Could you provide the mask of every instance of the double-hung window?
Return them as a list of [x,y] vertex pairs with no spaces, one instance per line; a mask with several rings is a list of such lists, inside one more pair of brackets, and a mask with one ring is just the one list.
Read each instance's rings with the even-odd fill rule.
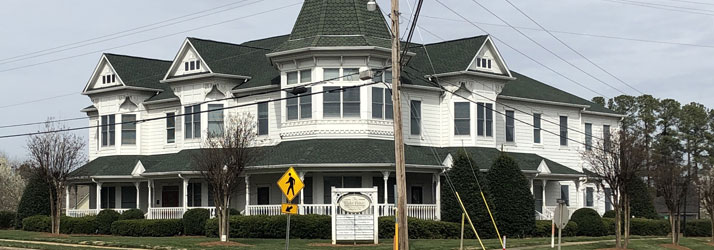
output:
[[360,88],[349,88],[344,90],[342,94],[343,96],[343,107],[342,109],[343,117],[360,117]]
[[372,90],[372,118],[377,119],[393,119],[393,109],[392,104],[391,91],[388,89],[373,87]]
[[166,133],[167,143],[175,143],[176,121],[176,117],[174,112],[169,112],[171,113],[166,113]]
[[101,145],[104,146],[111,146],[115,145],[115,115],[103,115],[105,116],[101,116]]
[[510,110],[508,110],[504,113],[506,113],[506,141],[509,142],[514,142],[515,132],[515,116],[514,111]]
[[288,92],[287,95],[288,99],[286,100],[287,120],[310,119],[312,114],[312,97],[310,88],[306,88],[306,92],[297,96],[293,94]]
[[324,87],[323,102],[323,116],[329,118],[337,118],[341,117],[341,92],[339,87]]
[[359,69],[357,68],[343,68],[343,76],[344,81],[358,81],[359,79]]
[[594,189],[590,187],[587,187],[586,190],[586,205],[587,207],[591,207],[594,206]]
[[269,117],[268,102],[261,102],[259,103],[258,104],[258,135],[267,135],[269,131]]
[[135,145],[136,143],[136,115],[134,114],[125,114],[123,115],[122,116],[122,130],[121,139],[122,145]]
[[568,117],[566,116],[560,116],[560,141],[560,145],[563,146],[567,146],[568,144]]
[[360,117],[360,88],[350,88],[340,89],[340,87],[324,87],[323,90],[326,91],[323,95],[323,116],[327,118],[354,117]]
[[184,107],[184,119],[185,127],[184,125],[185,134],[185,138],[188,139],[197,138],[201,138],[201,110],[200,105],[193,105]]
[[533,116],[533,133],[534,143],[539,144],[541,143],[541,114],[539,113],[534,113]]
[[311,69],[307,69],[305,70],[295,71],[286,73],[287,79],[287,84],[306,83],[308,83],[312,81],[312,73]]
[[470,103],[466,102],[454,102],[454,135],[470,135]]
[[410,119],[410,125],[411,135],[420,135],[421,131],[421,101],[415,100],[411,100],[410,103],[411,114]]
[[323,80],[326,81],[340,81],[340,69],[338,68],[326,68],[324,69],[323,70]]
[[592,124],[590,123],[585,123],[585,150],[589,151],[592,150]]
[[223,136],[224,130],[224,119],[223,104],[208,104],[208,137],[219,137]]
[[485,103],[479,102],[477,105],[477,136],[485,136],[490,137],[492,136],[493,114],[493,104],[489,103]]
[[609,151],[611,142],[610,130],[610,125],[603,125],[603,141],[604,139],[603,146],[605,151]]

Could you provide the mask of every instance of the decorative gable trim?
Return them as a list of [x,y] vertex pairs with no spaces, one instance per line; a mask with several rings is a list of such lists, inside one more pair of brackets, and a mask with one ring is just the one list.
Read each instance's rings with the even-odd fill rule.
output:
[[537,172],[540,174],[550,174],[552,173],[550,169],[548,167],[545,161],[546,160],[542,160],[537,169]]
[[[122,86],[126,87],[126,86],[120,76],[112,65],[110,61],[106,56],[104,53],[101,57],[87,83],[84,88],[82,92],[84,94],[88,94],[90,86],[91,86],[93,82],[98,76],[101,72],[98,71],[102,70],[100,66],[102,66],[104,62],[116,75],[118,79],[119,84]],[[113,86],[111,87],[115,87],[117,86]]]
[[179,61],[185,53],[188,48],[191,48],[195,53],[202,63],[206,68],[208,72],[209,73],[213,73],[213,72],[207,62],[201,57],[200,53],[196,49],[191,42],[189,38],[185,38],[184,42],[179,50],[175,56],[171,65],[165,75],[162,81],[162,82],[167,80],[171,74],[176,68],[181,66]]
[[131,175],[135,177],[139,177],[141,175],[145,172],[145,168],[140,160],[139,160],[135,166],[131,173]]
[[[511,78],[512,78],[512,76],[508,66],[493,42],[490,35],[489,34],[481,45],[479,49],[474,56],[474,57],[471,62],[464,71],[469,71],[476,62],[476,60],[478,56],[482,51],[488,45],[493,49],[492,52],[495,56],[497,60],[495,63],[502,65],[503,69],[501,70],[506,72],[502,74]],[[496,73],[491,73],[494,74]]]

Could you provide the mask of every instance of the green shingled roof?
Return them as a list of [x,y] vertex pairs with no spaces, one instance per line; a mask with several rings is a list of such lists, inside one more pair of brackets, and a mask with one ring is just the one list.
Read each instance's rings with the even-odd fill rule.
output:
[[276,52],[308,47],[358,46],[376,46],[389,48],[391,36],[379,6],[376,11],[367,11],[367,0],[305,0],[288,40],[280,46],[275,49]]
[[[409,61],[409,66],[429,74],[437,74],[451,72],[465,71],[469,66],[478,51],[487,39],[486,35],[472,37],[424,45],[416,44],[410,44],[410,51],[418,53],[417,55]],[[434,67],[432,70],[432,62]],[[431,58],[431,64],[429,60]]]
[[[278,145],[258,148],[263,151],[265,157],[251,165],[256,166],[285,165],[314,164],[393,164],[394,160],[393,140],[363,139],[313,139],[311,140],[289,141],[279,143]],[[147,173],[155,173],[185,171],[195,171],[193,155],[201,149],[191,149],[172,154],[167,154],[144,156],[131,155],[99,157],[73,172],[73,176],[120,175],[130,175],[139,160],[141,161]],[[465,149],[474,159],[480,169],[489,169],[500,152],[495,148],[473,147],[462,148],[458,147],[440,148],[406,145],[405,150],[406,164],[414,165],[441,166],[448,153],[453,155],[460,150]],[[536,154],[520,153],[507,153],[518,162],[521,170],[536,171],[541,161],[545,161],[553,174],[569,174],[578,175],[582,173],[547,159]]]
[[150,88],[162,89],[166,87],[158,81],[163,79],[164,75],[168,70],[172,63],[171,61],[167,61],[161,60],[130,56],[105,53],[104,54],[118,75],[126,86],[130,86]]

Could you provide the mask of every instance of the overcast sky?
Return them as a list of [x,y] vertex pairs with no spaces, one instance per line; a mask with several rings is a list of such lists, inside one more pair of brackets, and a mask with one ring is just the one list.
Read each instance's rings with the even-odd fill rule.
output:
[[[14,0],[3,2],[0,14],[0,126],[46,120],[49,116],[61,119],[85,116],[79,110],[91,104],[89,98],[80,94],[103,52],[108,52],[169,60],[173,59],[185,37],[189,36],[236,43],[289,33],[300,8],[299,0],[137,1],[58,1]],[[714,108],[714,87],[712,83],[714,66],[714,1],[647,0],[648,5],[637,2],[644,0],[510,0],[548,30],[558,31],[555,35],[598,65],[637,89],[660,98],[674,98],[683,103],[698,102]],[[534,62],[508,47],[504,42],[562,74],[608,97],[622,94],[572,67],[510,28],[470,0],[440,0],[500,40],[495,43],[510,68],[586,99],[597,95]],[[485,34],[433,0],[426,0],[418,24],[423,28],[412,41],[428,43]],[[529,36],[568,61],[627,94],[636,95],[640,93],[603,72],[559,43],[545,32],[531,29],[521,29]],[[503,0],[477,0],[513,26],[529,28],[539,28]],[[0,139],[0,150],[18,159],[26,158],[25,138]],[[0,128],[0,136],[36,131],[37,125],[15,128]],[[415,1],[402,0],[401,13],[408,14]],[[82,43],[76,43],[140,27],[145,27],[138,30]],[[70,127],[87,126],[86,120],[65,123]],[[380,7],[389,9],[389,0],[379,0]],[[87,130],[78,130],[78,134],[87,137]],[[52,50],[46,50],[68,44],[72,45]],[[150,26],[144,26],[167,20],[173,20]],[[629,1],[625,5],[615,1]],[[205,12],[181,18],[201,11]]]

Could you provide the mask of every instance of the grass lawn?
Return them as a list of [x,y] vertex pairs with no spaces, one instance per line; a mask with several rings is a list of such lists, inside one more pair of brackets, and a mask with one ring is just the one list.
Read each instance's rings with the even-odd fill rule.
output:
[[[243,248],[266,249],[284,249],[284,239],[231,239],[232,241],[250,245],[245,247],[225,246],[207,246],[203,244],[217,241],[217,239],[202,237],[129,237],[85,235],[64,235],[56,236],[45,233],[30,232],[15,230],[0,230],[0,239],[54,242],[132,248],[194,249],[228,249]],[[410,240],[411,249],[457,249],[459,245],[459,240],[453,239],[446,239],[442,240]],[[318,240],[290,239],[290,249],[332,249],[328,246],[331,240]],[[635,237],[631,244],[631,249],[665,249],[657,245],[669,243],[666,239]],[[551,238],[534,238],[530,239],[508,239],[508,248],[516,247],[549,245]],[[0,246],[20,247],[55,250],[81,249],[77,247],[53,246],[24,243],[4,242],[0,240]],[[700,238],[684,238],[681,244],[695,250],[702,249],[714,249],[714,247],[706,245],[708,239]],[[339,249],[391,249],[392,239],[381,239],[379,246],[357,246],[339,247]],[[613,242],[563,247],[565,249],[595,249],[613,247]],[[606,240],[612,239],[612,237],[565,237],[562,242],[580,242]],[[501,249],[498,240],[494,239],[484,240],[485,245],[490,249]],[[480,249],[477,241],[472,239],[465,242],[469,249]],[[534,249],[550,249],[549,247]]]

